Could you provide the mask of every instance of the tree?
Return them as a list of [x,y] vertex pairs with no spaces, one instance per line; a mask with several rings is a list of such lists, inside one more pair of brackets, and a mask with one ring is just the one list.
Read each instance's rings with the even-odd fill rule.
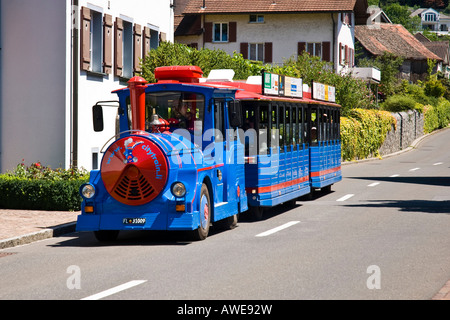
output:
[[387,15],[394,24],[400,24],[404,26],[408,31],[413,32],[421,29],[421,21],[420,17],[416,16],[414,17],[410,17],[410,11],[408,6],[403,6],[397,3],[393,3],[383,7],[383,9]]

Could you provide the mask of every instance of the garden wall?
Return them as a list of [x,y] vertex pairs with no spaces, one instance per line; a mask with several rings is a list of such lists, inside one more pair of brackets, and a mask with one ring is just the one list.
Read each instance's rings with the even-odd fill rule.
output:
[[379,150],[381,156],[396,152],[404,149],[410,146],[412,142],[416,139],[420,137],[424,134],[424,114],[415,110],[411,110],[406,112],[392,113],[392,115],[396,118],[397,124],[396,130],[393,124],[392,129],[388,132],[386,138],[384,142]]

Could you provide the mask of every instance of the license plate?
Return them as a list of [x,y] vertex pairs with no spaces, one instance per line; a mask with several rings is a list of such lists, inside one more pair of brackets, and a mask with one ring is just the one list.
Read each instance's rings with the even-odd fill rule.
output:
[[126,225],[144,225],[146,222],[146,218],[124,218],[123,220],[123,224]]

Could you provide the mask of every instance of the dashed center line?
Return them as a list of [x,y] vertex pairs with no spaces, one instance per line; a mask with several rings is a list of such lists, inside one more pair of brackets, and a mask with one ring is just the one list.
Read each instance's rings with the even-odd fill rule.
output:
[[148,280],[134,280],[115,287],[96,294],[87,297],[80,300],[98,300],[105,297],[112,295],[119,292],[130,288],[141,284],[147,281]]
[[417,168],[410,169],[409,171],[411,172],[416,171],[421,169],[417,167]]
[[444,163],[442,162],[436,162],[438,163],[434,163],[433,166],[436,166],[441,165]]
[[353,194],[348,194],[344,196],[336,200],[336,201],[341,202],[345,201],[349,199],[355,195]]
[[369,184],[368,187],[374,187],[380,184],[380,182],[376,182]]
[[392,178],[398,177],[401,175],[397,174],[394,174],[389,177]]
[[256,235],[256,237],[264,237],[272,234],[282,230],[290,227],[296,224],[300,223],[300,221],[292,221],[290,222],[289,222],[280,226],[269,230]]

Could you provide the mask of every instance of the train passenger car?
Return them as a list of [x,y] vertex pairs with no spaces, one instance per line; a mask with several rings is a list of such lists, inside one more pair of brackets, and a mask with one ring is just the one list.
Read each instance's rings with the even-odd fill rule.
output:
[[[83,199],[82,212],[78,217],[77,231],[93,231],[99,241],[115,239],[120,230],[188,230],[194,239],[201,240],[206,239],[211,225],[232,230],[240,213],[250,212],[257,218],[261,218],[264,209],[295,199],[317,188],[326,188],[340,180],[339,105],[304,97],[301,80],[272,74],[263,74],[261,83],[268,79],[267,84],[253,84],[231,81],[201,81],[202,73],[201,68],[190,66],[159,67],[155,70],[156,84],[148,84],[140,77],[131,78],[128,87],[115,91],[118,97],[118,133],[105,148],[100,170],[91,171],[89,183],[79,188]],[[94,130],[100,132],[103,128],[102,102],[93,106]]]

